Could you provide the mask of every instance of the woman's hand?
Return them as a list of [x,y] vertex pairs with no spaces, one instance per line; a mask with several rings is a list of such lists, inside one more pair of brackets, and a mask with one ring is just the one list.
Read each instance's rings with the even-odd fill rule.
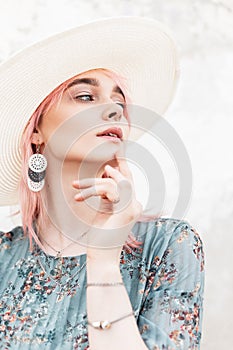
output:
[[81,191],[75,196],[75,200],[79,201],[83,201],[92,196],[100,196],[100,204],[91,228],[86,237],[88,246],[95,248],[122,248],[130,233],[133,226],[141,214],[142,208],[141,204],[136,200],[132,176],[127,164],[125,157],[122,156],[122,151],[115,154],[115,160],[116,168],[106,164],[104,171],[104,176],[101,178],[89,178],[74,182],[73,186]]

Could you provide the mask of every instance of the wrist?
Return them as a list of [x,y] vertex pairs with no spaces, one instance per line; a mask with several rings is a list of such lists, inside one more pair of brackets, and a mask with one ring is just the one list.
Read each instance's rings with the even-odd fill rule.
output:
[[114,248],[108,248],[104,249],[92,248],[88,247],[87,252],[87,260],[89,265],[94,264],[96,265],[105,267],[106,265],[117,266],[119,267],[120,261],[120,257],[122,249],[121,245],[120,247]]
[[119,263],[103,261],[96,259],[88,259],[87,266],[87,283],[105,283],[122,282],[122,277],[121,275]]

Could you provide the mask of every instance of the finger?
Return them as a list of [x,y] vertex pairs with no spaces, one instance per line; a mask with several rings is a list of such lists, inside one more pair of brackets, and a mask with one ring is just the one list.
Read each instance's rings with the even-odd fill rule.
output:
[[100,178],[86,178],[84,179],[78,180],[74,180],[72,183],[72,185],[73,187],[78,189],[81,188],[86,188],[100,184],[104,180]]
[[132,179],[132,175],[127,162],[127,158],[125,157],[125,153],[123,147],[121,147],[115,154],[115,158],[117,162],[118,166],[120,172],[127,177],[127,178]]
[[131,180],[121,174],[121,172],[112,167],[106,164],[105,169],[106,173],[114,180],[117,186],[117,190],[120,195],[121,208],[125,208],[126,206],[130,204],[134,196],[134,191],[132,187],[132,183]]
[[[108,176],[105,170],[102,176],[102,178],[107,178]],[[113,166],[109,164],[107,165],[109,165],[115,169],[119,171],[119,167],[117,166]]]
[[95,187],[90,187],[85,189],[84,189],[77,194],[75,195],[74,199],[77,201],[84,201],[84,200],[89,198],[93,196],[97,196],[98,195]]
[[108,199],[110,201],[114,203],[117,203],[119,200],[119,194],[118,194],[116,186],[112,186],[112,185],[107,187],[106,184],[103,184],[94,186],[91,187],[82,189],[79,193],[74,196],[76,197],[74,197],[76,201],[83,201],[91,197],[96,196],[100,196],[104,199]]
[[116,183],[118,183],[122,181],[126,180],[124,176],[122,175],[120,171],[115,168],[111,167],[110,165],[106,165],[105,167],[105,171],[106,175],[110,177],[115,180]]

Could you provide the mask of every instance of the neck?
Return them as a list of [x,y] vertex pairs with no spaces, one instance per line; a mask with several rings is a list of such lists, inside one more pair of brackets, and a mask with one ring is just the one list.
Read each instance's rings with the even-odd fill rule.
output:
[[72,186],[72,182],[77,179],[101,177],[104,171],[99,163],[78,164],[73,162],[64,162],[61,167],[56,158],[50,157],[48,164],[49,168],[46,175],[46,185],[42,192],[43,202],[46,209],[46,215],[48,220],[46,220],[46,231],[43,227],[43,223],[38,223],[41,229],[40,238],[43,244],[46,248],[46,252],[52,255],[56,255],[59,250],[64,255],[79,255],[86,252],[85,244],[82,244],[82,237],[89,229],[96,215],[96,211],[99,206],[99,197],[92,197],[82,202],[75,201],[74,197],[77,192]]

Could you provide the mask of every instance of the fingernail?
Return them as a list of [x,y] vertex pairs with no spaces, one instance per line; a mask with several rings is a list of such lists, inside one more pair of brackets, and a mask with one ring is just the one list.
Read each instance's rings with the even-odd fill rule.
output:
[[80,194],[76,194],[74,197],[75,200],[82,200],[82,198]]

